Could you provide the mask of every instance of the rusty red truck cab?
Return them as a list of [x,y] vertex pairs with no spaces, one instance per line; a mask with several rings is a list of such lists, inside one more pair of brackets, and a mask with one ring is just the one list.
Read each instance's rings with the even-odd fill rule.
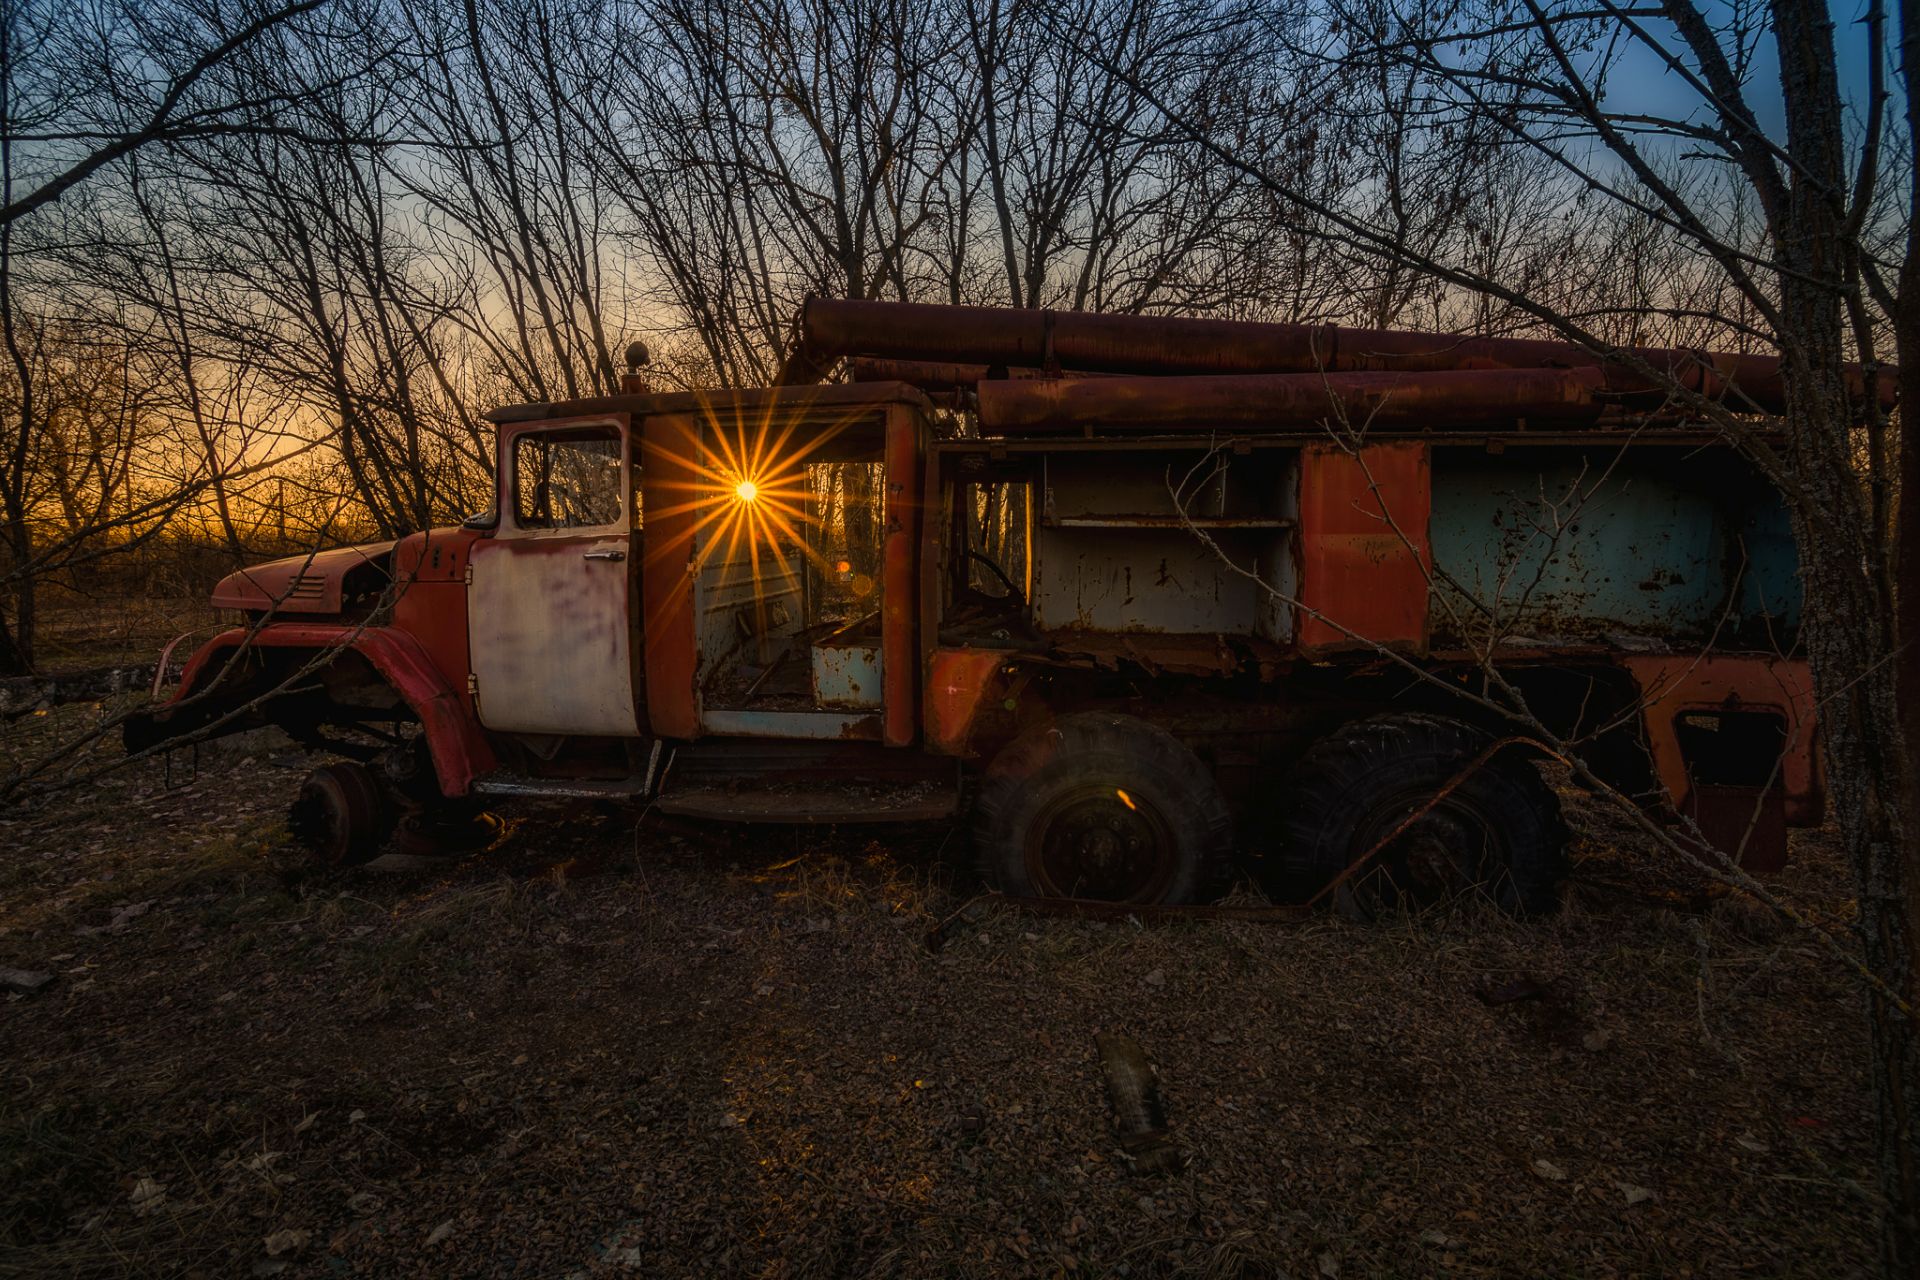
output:
[[1681,421],[1618,422],[1593,369],[1526,370],[1474,413],[1471,384],[1410,372],[1403,388],[1324,382],[1319,400],[1281,375],[1083,379],[990,366],[891,380],[706,392],[646,392],[499,410],[495,509],[462,525],[248,568],[222,581],[213,598],[241,621],[192,656],[173,702],[129,724],[131,748],[270,722],[343,761],[322,765],[302,790],[295,823],[324,856],[347,863],[373,855],[399,816],[487,794],[644,799],[666,812],[733,821],[834,822],[965,819],[982,876],[1014,895],[1165,903],[1209,899],[1249,864],[1275,893],[1306,897],[1368,878],[1390,900],[1475,888],[1522,912],[1549,909],[1566,870],[1565,829],[1537,762],[1552,755],[1758,869],[1779,864],[1787,827],[1821,820],[1811,681],[1793,646],[1801,606],[1793,543],[1778,496],[1717,435]]

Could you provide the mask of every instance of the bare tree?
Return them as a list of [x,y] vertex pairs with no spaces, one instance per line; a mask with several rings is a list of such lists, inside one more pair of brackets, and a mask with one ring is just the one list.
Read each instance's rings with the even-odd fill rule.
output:
[[332,0],[298,0],[288,5],[179,7],[156,10],[127,0],[105,0],[76,8],[32,3],[8,7],[0,66],[7,108],[0,135],[11,159],[30,148],[37,162],[28,189],[18,190],[10,162],[0,225],[8,225],[56,200],[114,162],[152,146],[237,132],[289,132],[273,115],[295,95],[273,91],[255,98],[223,94],[219,71],[270,32],[328,4]]
[[[1155,100],[1221,163],[1254,177],[1275,194],[1285,220],[1421,273],[1437,285],[1573,340],[1660,383],[1684,411],[1715,423],[1787,495],[1810,607],[1805,637],[1826,716],[1823,740],[1843,838],[1857,879],[1860,941],[1874,980],[1867,997],[1885,1205],[1882,1256],[1887,1275],[1911,1275],[1920,1261],[1920,1038],[1915,1036],[1916,944],[1920,942],[1920,845],[1910,828],[1920,795],[1914,752],[1920,716],[1920,608],[1895,574],[1920,556],[1920,484],[1910,432],[1901,448],[1871,386],[1888,342],[1900,356],[1902,391],[1920,392],[1920,333],[1899,293],[1917,263],[1909,192],[1888,193],[1882,174],[1912,168],[1912,132],[1892,145],[1885,5],[1870,0],[1862,28],[1869,82],[1850,98],[1843,88],[1832,17],[1826,5],[1786,0],[1721,21],[1684,1],[1653,11],[1613,6],[1471,4],[1448,10],[1439,25],[1422,5],[1357,8],[1335,1],[1323,13],[1337,40],[1294,50],[1302,68],[1422,76],[1427,87],[1405,107],[1429,128],[1496,132],[1501,145],[1547,158],[1573,210],[1582,191],[1681,247],[1713,280],[1643,281],[1633,326],[1699,331],[1776,351],[1784,358],[1785,415],[1761,421],[1687,362],[1658,368],[1617,351],[1622,315],[1597,316],[1545,282],[1499,269],[1457,244],[1411,241],[1366,192],[1330,199],[1244,152],[1229,135],[1162,96]],[[1629,57],[1687,87],[1694,101],[1685,111],[1660,113],[1610,88]],[[1903,75],[1920,74],[1920,17],[1902,10]],[[1751,51],[1764,40],[1778,51],[1778,84],[1756,82]],[[1756,106],[1775,102],[1783,127],[1770,135]],[[1849,356],[1865,363],[1866,385],[1842,371]]]
[[[70,6],[8,5],[0,29],[0,339],[5,348],[9,412],[0,433],[0,506],[9,610],[0,606],[0,671],[27,671],[33,663],[36,581],[84,546],[97,555],[110,531],[123,538],[154,512],[176,512],[209,490],[230,550],[239,548],[223,473],[231,461],[208,415],[200,359],[185,314],[186,289],[165,223],[157,218],[139,183],[139,161],[155,152],[243,136],[312,139],[287,112],[313,84],[249,82],[242,66],[291,31],[316,46],[334,43],[358,20],[352,13],[328,14],[332,0],[297,0],[292,4],[208,3],[155,7],[118,0]],[[159,371],[138,367],[156,335],[173,350],[172,380],[200,444],[183,489],[169,497],[151,492],[159,469],[149,469],[145,490],[135,484],[135,456],[144,469],[162,455],[157,433],[158,390],[118,417],[92,414],[77,434],[59,416],[71,350],[122,350],[122,390]],[[63,266],[90,258],[75,231],[89,234],[113,226],[115,234],[96,249],[139,243],[162,288],[147,303],[89,293]],[[146,235],[126,236],[113,216],[97,214],[107,186],[128,195],[142,211]],[[67,524],[48,549],[37,544],[43,482],[50,480]],[[378,57],[340,66],[336,86],[366,75]],[[115,448],[105,433],[114,422],[118,440],[135,439],[131,452]],[[138,518],[114,511],[121,497]],[[83,508],[91,528],[72,527]]]

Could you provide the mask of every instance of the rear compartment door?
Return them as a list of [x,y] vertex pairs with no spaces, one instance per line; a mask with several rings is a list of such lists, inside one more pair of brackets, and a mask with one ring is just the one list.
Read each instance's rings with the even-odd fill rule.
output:
[[625,415],[505,425],[500,453],[500,519],[496,535],[474,545],[468,591],[469,643],[478,718],[488,729],[507,732],[607,736],[641,736],[633,644],[632,606],[637,565],[632,544],[636,518],[629,424]]

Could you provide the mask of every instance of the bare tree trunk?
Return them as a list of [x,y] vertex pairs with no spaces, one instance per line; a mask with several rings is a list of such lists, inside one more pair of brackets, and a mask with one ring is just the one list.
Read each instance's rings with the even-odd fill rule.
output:
[[[1894,340],[1899,363],[1900,411],[1894,475],[1894,620],[1895,640],[1894,689],[1905,768],[1899,808],[1909,824],[1920,817],[1920,651],[1920,430],[1914,418],[1920,407],[1920,229],[1911,214],[1920,204],[1920,165],[1910,165],[1907,241],[1899,275],[1899,296],[1906,304],[1894,309]],[[1876,1092],[1884,1099],[1879,1118],[1883,1145],[1882,1183],[1900,1188],[1900,1197],[1891,1204],[1882,1237],[1884,1269],[1891,1275],[1920,1272],[1920,1138],[1914,1113],[1920,1108],[1920,1058],[1912,1012],[1896,1026],[1896,1014],[1876,1008],[1874,1041]],[[1885,887],[1904,895],[1880,902],[1878,928],[1886,931],[1876,945],[1904,959],[1905,984],[1900,989],[1910,1009],[1920,1009],[1920,979],[1913,950],[1920,945],[1920,831],[1895,832],[1891,854],[1900,861],[1904,884]],[[1906,77],[1906,113],[1910,137],[1920,138],[1920,82],[1920,7],[1908,2],[1900,6],[1900,61]]]
[[[1911,704],[1920,692],[1895,674],[1915,661],[1898,647],[1920,640],[1920,632],[1895,633],[1895,601],[1886,599],[1875,557],[1861,553],[1884,544],[1854,459],[1849,424],[1854,420],[1843,376],[1846,292],[1851,239],[1845,209],[1847,157],[1830,10],[1823,0],[1775,0],[1773,8],[1793,172],[1786,210],[1776,223],[1782,344],[1787,358],[1788,421],[1795,466],[1808,500],[1793,505],[1810,609],[1805,636],[1823,706],[1830,781],[1859,899],[1857,927],[1868,967],[1909,1007],[1903,1010],[1879,990],[1867,992],[1871,1075],[1878,1108],[1883,1272],[1890,1277],[1920,1274],[1920,1135],[1920,1040],[1914,1024],[1917,879],[1912,807],[1916,781],[1900,698],[1902,683]],[[1920,353],[1918,348],[1901,352],[1908,379]]]
[[17,676],[33,674],[29,656],[20,649],[14,638],[14,633],[8,622],[4,605],[0,603],[0,676]]

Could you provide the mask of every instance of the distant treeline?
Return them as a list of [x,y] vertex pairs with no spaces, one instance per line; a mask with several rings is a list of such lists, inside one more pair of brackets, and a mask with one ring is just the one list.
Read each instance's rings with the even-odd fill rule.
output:
[[[1568,314],[1611,341],[1751,344],[1765,335],[1745,296],[1675,222],[1597,190],[1524,124],[1554,66],[1546,45],[1512,39],[1469,111],[1438,66],[1369,52],[1368,38],[1440,39],[1474,14],[1370,0],[489,0],[74,0],[6,7],[0,145],[10,182],[0,260],[5,342],[0,375],[0,668],[31,658],[34,583],[166,530],[217,545],[234,562],[295,539],[334,541],[344,526],[386,535],[459,518],[490,503],[491,430],[479,415],[500,402],[556,400],[614,390],[629,340],[647,339],[666,385],[753,384],[772,376],[807,293],[1510,332],[1534,323],[1519,297]],[[1752,203],[1712,168],[1684,171],[1679,144],[1653,154],[1718,208],[1716,232],[1737,246],[1763,238]],[[1642,180],[1616,163],[1605,170],[1631,192]],[[1458,288],[1462,271],[1500,288]]]

